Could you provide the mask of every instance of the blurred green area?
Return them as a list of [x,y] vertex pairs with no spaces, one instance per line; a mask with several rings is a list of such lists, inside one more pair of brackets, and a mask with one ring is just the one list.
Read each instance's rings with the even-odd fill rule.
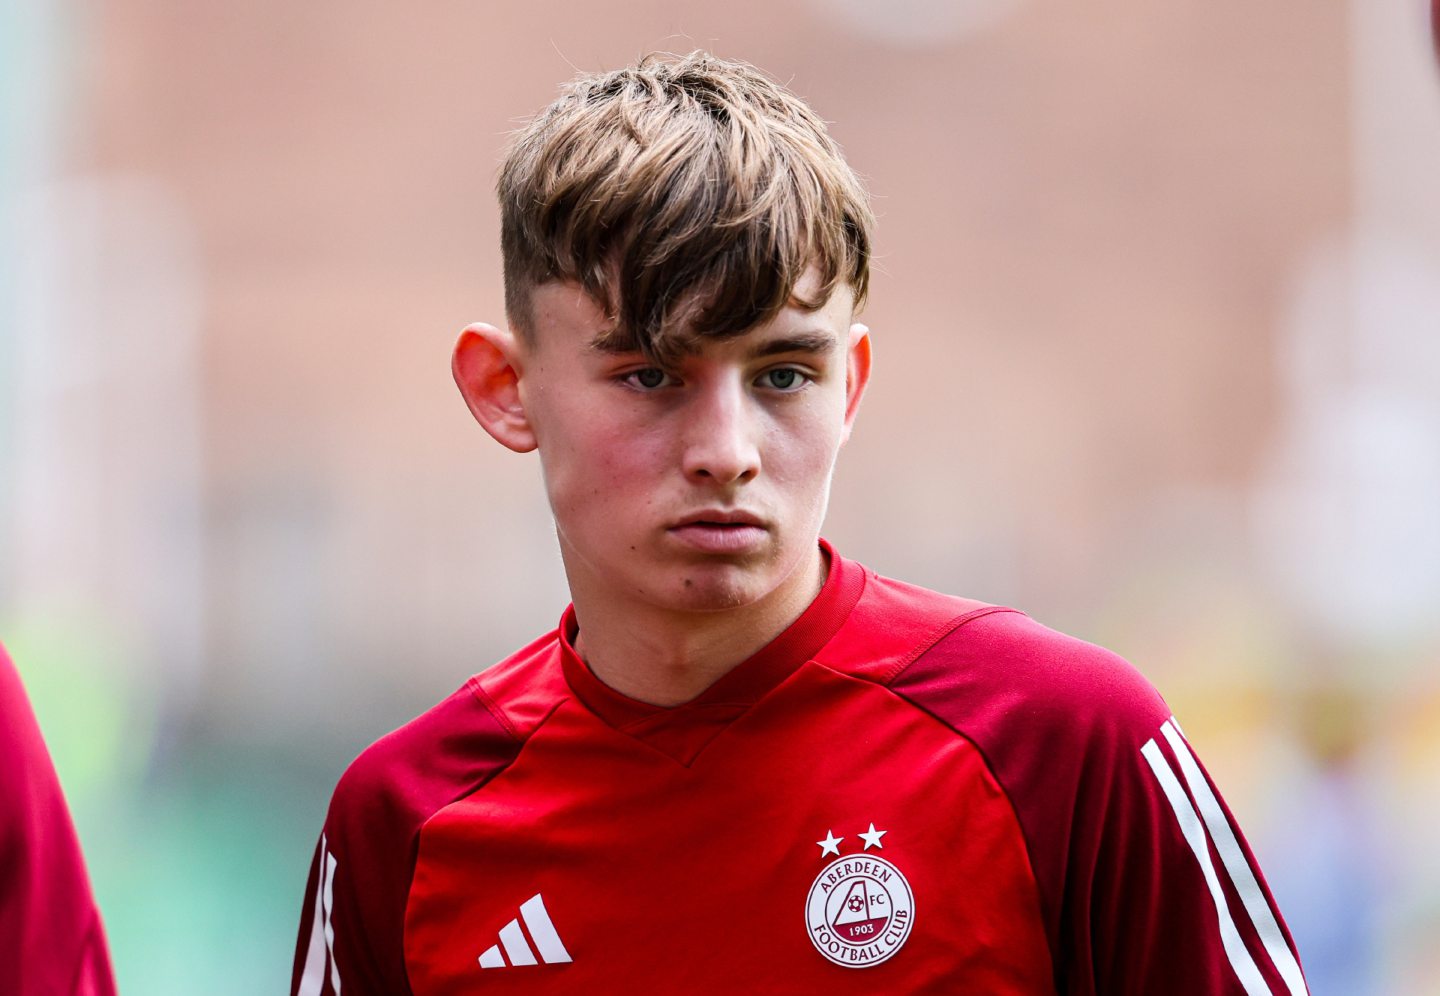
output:
[[357,747],[351,745],[222,740],[199,728],[169,730],[160,725],[156,692],[126,678],[110,656],[100,626],[4,625],[0,629],[28,691],[73,814],[107,930],[120,991],[126,994],[244,996],[287,991],[301,900],[312,849],[334,781]]

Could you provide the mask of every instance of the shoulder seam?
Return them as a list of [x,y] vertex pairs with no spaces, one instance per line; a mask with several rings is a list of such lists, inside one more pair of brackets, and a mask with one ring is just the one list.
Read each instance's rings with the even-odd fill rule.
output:
[[515,743],[521,743],[525,739],[503,711],[481,685],[479,674],[470,678],[467,683],[472,695],[496,720]]
[[897,662],[888,672],[881,675],[879,683],[887,687],[900,678],[908,668],[949,634],[967,624],[985,616],[998,613],[1012,613],[1023,615],[1019,610],[1003,606],[986,606],[966,612],[948,620],[930,634]]
[[[1021,836],[1026,861],[1034,888],[1034,897],[1039,907],[1038,914],[1042,924],[1048,924],[1046,901],[1035,867],[1036,859],[1036,844],[1031,830],[1022,819],[1009,785],[1002,779],[989,751],[968,732],[949,720],[942,717],[904,692],[885,685],[885,690],[915,710],[935,721],[971,747],[976,753],[987,774],[999,790]],[[1052,975],[1055,979],[1058,991],[1063,991],[1059,978],[1060,952],[1046,925],[1045,933],[1047,949],[1050,955]],[[963,616],[951,630],[972,619],[997,611],[1020,612],[1014,609],[992,606]]]

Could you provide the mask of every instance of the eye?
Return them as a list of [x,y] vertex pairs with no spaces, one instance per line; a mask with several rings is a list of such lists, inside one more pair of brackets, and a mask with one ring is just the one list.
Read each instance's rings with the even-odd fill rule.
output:
[[782,393],[792,393],[804,387],[811,379],[806,373],[794,367],[778,367],[762,373],[758,381],[761,385]]
[[657,367],[646,367],[629,372],[620,378],[622,382],[634,388],[644,391],[653,391],[667,385],[673,379],[665,371]]

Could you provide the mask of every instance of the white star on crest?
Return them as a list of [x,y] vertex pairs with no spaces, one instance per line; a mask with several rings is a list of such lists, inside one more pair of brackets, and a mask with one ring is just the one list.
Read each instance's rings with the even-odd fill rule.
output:
[[865,841],[865,846],[864,850],[868,850],[873,846],[878,849],[883,849],[883,845],[879,839],[889,831],[885,830],[876,830],[874,823],[872,821],[869,826],[869,832],[860,832],[859,837]]
[[827,830],[827,835],[826,839],[816,842],[822,849],[822,857],[829,855],[839,856],[839,843],[844,840],[844,837],[836,838],[833,834],[833,830]]

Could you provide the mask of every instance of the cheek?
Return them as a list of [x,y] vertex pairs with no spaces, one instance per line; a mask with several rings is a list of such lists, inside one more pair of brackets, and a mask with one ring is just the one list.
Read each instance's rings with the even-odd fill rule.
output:
[[571,525],[605,529],[623,523],[622,517],[648,506],[654,491],[652,477],[662,461],[658,446],[643,432],[598,417],[593,410],[572,412],[564,423],[570,430],[547,441],[540,454],[550,501],[555,515]]
[[798,502],[823,507],[828,493],[829,481],[840,445],[843,423],[843,406],[837,409],[834,404],[824,404],[804,413],[805,417],[780,423],[773,427],[764,462],[770,477]]

